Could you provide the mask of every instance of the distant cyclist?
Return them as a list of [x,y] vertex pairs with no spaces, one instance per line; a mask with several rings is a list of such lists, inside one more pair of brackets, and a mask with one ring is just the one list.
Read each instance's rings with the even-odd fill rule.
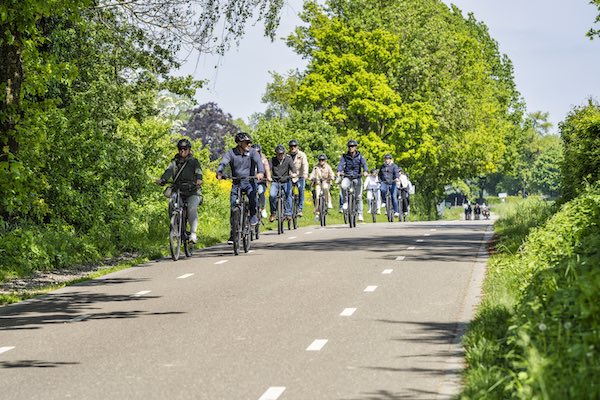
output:
[[396,187],[399,177],[399,167],[393,162],[391,154],[386,154],[384,157],[384,162],[379,171],[379,178],[381,186],[380,188],[382,201],[385,201],[388,189],[391,193],[392,204],[394,213],[394,217],[399,217],[398,206],[398,201]]
[[289,184],[290,178],[296,176],[296,168],[292,159],[286,152],[284,146],[280,144],[276,146],[275,150],[276,156],[270,160],[271,176],[272,181],[269,195],[271,216],[270,214],[269,222],[273,222],[276,218],[277,208],[277,194],[280,186],[282,187],[285,196],[284,203],[284,211],[283,215],[287,218],[291,218],[292,212],[292,204],[291,187]]
[[[230,206],[233,208],[237,199],[237,194],[238,186],[241,186],[241,190],[247,194],[249,202],[250,225],[255,225],[258,223],[257,212],[257,182],[248,178],[252,176],[256,176],[256,180],[262,181],[265,171],[261,158],[257,151],[251,148],[252,140],[248,134],[244,132],[239,132],[235,137],[236,147],[228,151],[224,154],[220,163],[217,169],[217,179],[222,179],[223,175],[223,171],[226,166],[230,166],[232,175],[234,179],[230,196]],[[227,244],[233,244],[231,233]]]
[[341,184],[342,190],[340,194],[342,201],[342,208],[347,209],[348,205],[347,201],[343,196],[345,191],[352,185],[353,185],[358,205],[358,220],[363,222],[362,181],[361,175],[368,176],[368,168],[365,158],[357,151],[358,143],[354,140],[348,140],[347,145],[348,151],[342,155],[338,168],[338,175],[343,177]]
[[405,217],[409,214],[410,206],[410,195],[413,190],[412,184],[409,178],[407,173],[401,168],[399,168],[399,176],[398,183],[399,197],[402,199],[403,217]]
[[[178,152],[171,161],[169,165],[160,178],[155,182],[161,185],[166,184],[169,179],[173,179],[173,186],[179,189],[183,198],[187,205],[187,215],[190,225],[191,234],[189,240],[195,244],[197,240],[198,213],[197,209],[201,201],[201,194],[200,187],[202,183],[202,170],[198,160],[192,154],[191,148],[192,148],[191,142],[187,139],[180,139],[177,144]],[[172,212],[172,205],[170,201],[169,208],[169,216]]]
[[271,181],[271,177],[270,170],[269,161],[266,156],[262,152],[262,147],[258,144],[253,144],[252,147],[259,153],[262,162],[265,169],[265,179],[259,182],[257,187],[258,201],[258,206],[262,217],[265,218],[267,217],[266,208],[266,199],[265,194],[267,187],[267,181]]
[[[290,140],[288,144],[289,148],[289,154],[293,161],[297,172],[297,182],[299,198],[298,208],[297,215],[302,217],[302,213],[304,204],[304,192],[306,179],[308,178],[308,171],[309,167],[307,157],[305,153],[299,150],[297,140],[293,139],[295,140]],[[291,188],[291,181],[289,185]]]
[[[331,198],[330,189],[332,183],[335,178],[335,174],[332,168],[327,162],[327,158],[325,154],[320,154],[318,157],[318,164],[313,169],[310,175],[309,180],[312,182],[314,190],[314,199],[317,200],[322,189],[327,199],[327,206],[330,210],[333,207]],[[316,206],[316,200],[315,202],[315,214],[317,217],[319,212]]]
[[365,179],[363,187],[364,190],[367,190],[367,197],[368,211],[369,215],[372,211],[371,204],[372,197],[375,196],[376,204],[376,213],[381,215],[381,199],[380,194],[381,182],[380,182],[377,169],[371,169],[370,173]]

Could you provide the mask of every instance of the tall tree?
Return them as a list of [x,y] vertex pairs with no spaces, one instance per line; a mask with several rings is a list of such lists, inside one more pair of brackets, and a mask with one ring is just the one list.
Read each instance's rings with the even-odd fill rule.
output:
[[[600,29],[596,29],[592,27],[587,33],[586,35],[592,40],[596,37],[600,37]],[[595,23],[600,23],[600,0],[590,0],[590,4],[595,5],[598,9],[598,14],[595,19]]]
[[216,103],[210,102],[194,108],[191,112],[191,117],[185,128],[185,134],[194,139],[200,139],[203,145],[208,147],[210,152],[210,159],[215,160],[223,155],[226,145],[226,138],[234,136],[240,130],[233,120],[231,114],[226,114],[221,110]]

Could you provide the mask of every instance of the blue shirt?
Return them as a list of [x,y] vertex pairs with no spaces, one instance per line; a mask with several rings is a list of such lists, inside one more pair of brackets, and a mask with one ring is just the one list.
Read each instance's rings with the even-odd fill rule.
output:
[[232,177],[237,178],[248,178],[249,176],[253,176],[257,173],[263,173],[265,172],[263,164],[259,154],[255,149],[250,149],[242,153],[237,146],[225,153],[217,169],[217,173],[222,174],[225,166],[229,165],[231,169]]
[[398,179],[399,175],[399,170],[398,166],[393,163],[393,162],[388,165],[384,163],[380,169],[379,173],[379,177],[380,181],[389,184]]
[[348,153],[343,154],[341,158],[340,162],[338,166],[338,172],[343,172],[345,176],[352,177],[359,177],[363,171],[368,171],[367,163],[364,157],[357,151],[356,151],[353,156]]

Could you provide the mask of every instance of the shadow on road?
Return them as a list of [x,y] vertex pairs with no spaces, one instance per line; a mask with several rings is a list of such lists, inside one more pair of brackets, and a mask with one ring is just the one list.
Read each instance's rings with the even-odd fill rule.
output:
[[71,365],[77,365],[81,363],[75,362],[53,362],[49,361],[29,360],[21,360],[19,361],[8,361],[0,362],[0,368],[6,368],[4,369],[15,368],[54,368],[62,366]]

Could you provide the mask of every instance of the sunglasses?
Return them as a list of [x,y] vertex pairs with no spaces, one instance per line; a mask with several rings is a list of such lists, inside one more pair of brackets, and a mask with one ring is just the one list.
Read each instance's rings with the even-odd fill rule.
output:
[[187,147],[181,147],[177,150],[182,151],[182,150],[184,151],[191,150]]

